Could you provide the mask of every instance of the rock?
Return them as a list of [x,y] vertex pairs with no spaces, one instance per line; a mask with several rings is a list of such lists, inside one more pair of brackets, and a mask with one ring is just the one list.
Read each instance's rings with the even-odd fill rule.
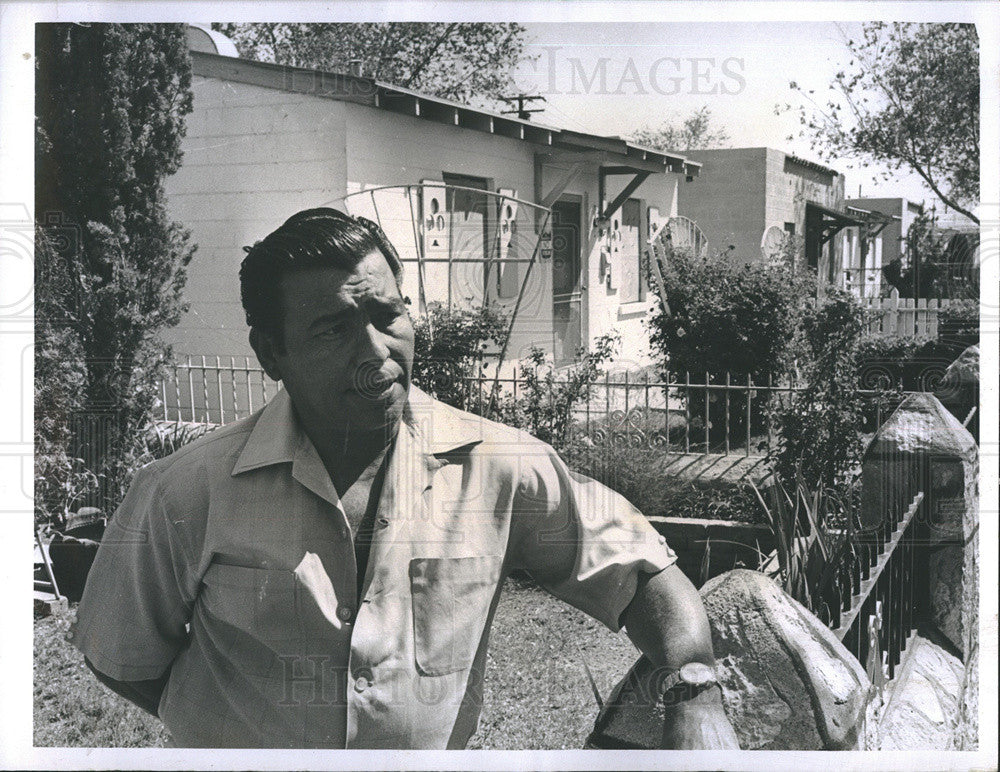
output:
[[879,726],[879,750],[950,750],[952,743],[952,722],[957,707],[963,671],[962,663],[945,649],[924,637],[916,636],[908,653],[903,667],[892,684]]
[[907,396],[877,433],[865,453],[862,468],[861,522],[865,528],[877,526],[891,513],[904,511],[919,490],[923,490],[932,507],[929,538],[933,544],[948,540],[962,540],[965,468],[978,457],[978,449],[974,439],[955,417],[931,394],[917,393]]
[[967,505],[964,516],[964,555],[961,608],[962,646],[965,667],[954,731],[954,747],[959,750],[978,750],[979,676],[979,538],[980,513],[978,503],[978,464],[966,468],[965,495]]
[[935,395],[944,406],[957,417],[959,421],[964,421],[972,407],[978,405],[979,395],[980,352],[978,346],[970,346],[947,368],[935,391]]
[[[861,665],[820,621],[762,573],[739,568],[711,580],[700,590],[712,628],[713,640],[725,708],[744,750],[819,750],[862,749],[867,708],[873,689]],[[643,657],[616,688],[598,719],[590,741],[597,747],[658,747],[664,715],[639,686],[653,668]]]
[[940,632],[958,649],[962,649],[963,634],[962,615],[962,595],[963,549],[961,545],[950,544],[930,550],[928,557],[930,602],[929,621]]

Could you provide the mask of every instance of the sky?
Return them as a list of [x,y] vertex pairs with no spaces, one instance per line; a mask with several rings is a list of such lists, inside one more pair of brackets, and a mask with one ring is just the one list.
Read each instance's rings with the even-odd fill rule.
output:
[[[788,87],[791,81],[816,92],[811,98],[825,105],[834,74],[850,62],[845,40],[860,34],[860,24],[854,23],[717,23],[528,23],[529,54],[537,56],[533,63],[522,65],[514,78],[521,92],[545,95],[544,112],[533,117],[537,122],[603,135],[626,135],[643,126],[657,127],[666,121],[677,123],[707,104],[717,124],[727,130],[732,147],[768,146],[828,165],[845,175],[847,197],[866,196],[900,196],[930,204],[935,198],[914,173],[895,172],[892,181],[875,180],[871,169],[861,169],[854,158],[825,162],[806,138],[799,138],[802,96]],[[790,105],[794,109],[775,114],[776,105]]]

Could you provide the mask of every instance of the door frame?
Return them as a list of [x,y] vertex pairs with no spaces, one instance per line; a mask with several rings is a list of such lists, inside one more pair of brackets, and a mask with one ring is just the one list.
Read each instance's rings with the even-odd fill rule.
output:
[[[587,220],[586,198],[583,194],[563,192],[553,204],[552,226],[554,231],[555,222],[554,211],[559,203],[575,205],[578,211],[577,265],[576,290],[575,294],[579,305],[579,331],[580,345],[589,348],[588,327],[587,279],[589,266],[586,257],[590,240],[588,231],[585,224]],[[554,269],[550,277],[550,294],[552,298],[552,314],[553,358],[555,361],[555,319],[554,306],[555,300]],[[573,303],[572,296],[568,302]],[[562,366],[556,362],[557,367]]]

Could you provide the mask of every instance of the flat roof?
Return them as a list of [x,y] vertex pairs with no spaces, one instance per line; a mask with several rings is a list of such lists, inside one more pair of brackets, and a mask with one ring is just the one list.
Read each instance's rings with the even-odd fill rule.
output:
[[708,148],[688,151],[693,157],[713,155],[723,155],[729,153],[765,152],[769,151],[780,153],[789,161],[797,165],[834,176],[841,175],[836,170],[810,160],[799,157],[780,149],[767,146],[754,146],[750,147],[718,148]]
[[786,159],[787,160],[804,167],[815,171],[819,171],[830,175],[831,176],[838,176],[839,172],[829,167],[823,165],[791,154],[785,153]]
[[243,83],[360,104],[391,112],[505,137],[566,151],[593,154],[595,161],[647,172],[673,172],[698,177],[702,165],[679,154],[660,151],[617,137],[602,136],[564,129],[497,113],[414,91],[362,76],[241,59],[198,51],[191,51],[193,75]]

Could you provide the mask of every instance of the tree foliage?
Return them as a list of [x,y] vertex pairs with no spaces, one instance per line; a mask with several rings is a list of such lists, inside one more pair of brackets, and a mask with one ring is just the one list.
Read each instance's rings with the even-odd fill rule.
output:
[[329,23],[307,24],[275,23],[229,23],[212,25],[233,40],[243,58],[330,71],[347,71],[351,62],[360,62],[363,75],[417,91],[463,102],[488,102],[510,94],[513,87],[512,73],[518,64],[525,60],[525,27],[515,23]]
[[[846,41],[851,57],[848,68],[837,73],[830,87],[833,95],[824,105],[802,111],[803,132],[829,160],[851,157],[886,164],[891,171],[906,168],[917,173],[944,204],[978,223],[974,210],[979,200],[979,41],[973,24],[910,24],[864,23],[861,39]],[[793,81],[790,87],[808,98],[809,94]]]
[[169,355],[158,333],[180,319],[186,267],[194,251],[186,231],[167,217],[164,178],[179,168],[185,115],[192,109],[190,62],[184,25],[148,24],[41,24],[36,27],[36,205],[38,242],[48,245],[36,270],[36,300],[39,310],[36,370],[42,379],[40,440],[64,448],[68,457],[84,456],[91,472],[101,474],[104,505],[115,506],[142,445],[142,433],[156,399],[161,368]]
[[906,234],[907,259],[905,264],[899,257],[884,266],[883,273],[889,283],[899,291],[900,297],[909,298],[948,298],[959,299],[979,297],[979,272],[974,260],[973,251],[968,237],[963,234],[950,234],[936,229],[931,219],[925,215],[921,215],[910,226]]
[[706,105],[695,111],[681,122],[666,122],[657,128],[647,126],[635,131],[630,135],[632,140],[647,147],[664,151],[677,151],[729,147],[731,138],[725,128],[715,125],[711,110]]

